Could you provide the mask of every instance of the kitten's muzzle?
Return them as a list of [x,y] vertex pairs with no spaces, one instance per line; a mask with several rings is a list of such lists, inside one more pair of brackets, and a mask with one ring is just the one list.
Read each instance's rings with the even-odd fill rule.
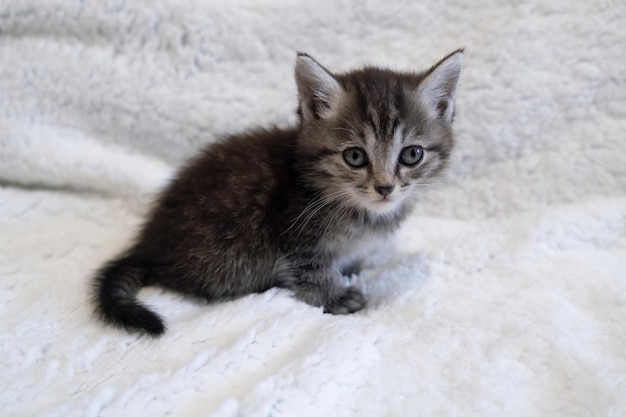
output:
[[373,187],[381,196],[385,197],[392,193],[394,189],[394,185],[382,185],[378,186]]

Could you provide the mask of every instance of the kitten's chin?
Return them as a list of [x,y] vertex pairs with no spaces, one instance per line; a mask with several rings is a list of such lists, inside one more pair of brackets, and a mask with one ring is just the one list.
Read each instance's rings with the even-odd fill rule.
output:
[[370,212],[375,215],[380,216],[387,216],[392,215],[400,208],[401,204],[401,198],[394,198],[392,199],[384,198],[373,200],[366,200],[362,202],[364,207]]

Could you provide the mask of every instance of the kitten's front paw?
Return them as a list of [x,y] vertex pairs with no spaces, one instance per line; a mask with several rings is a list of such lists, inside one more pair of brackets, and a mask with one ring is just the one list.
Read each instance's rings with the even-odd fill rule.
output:
[[360,262],[355,262],[351,264],[349,264],[341,269],[341,274],[346,277],[350,277],[353,275],[359,275],[362,270],[362,262],[358,261]]
[[335,301],[325,306],[324,311],[325,313],[336,314],[349,314],[361,310],[365,305],[365,299],[362,293],[357,289],[353,287],[349,287],[341,297]]

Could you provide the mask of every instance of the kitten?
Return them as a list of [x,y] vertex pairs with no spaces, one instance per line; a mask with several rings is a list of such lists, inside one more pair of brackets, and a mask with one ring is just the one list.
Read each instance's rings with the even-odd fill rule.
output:
[[299,101],[299,125],[290,129],[256,130],[227,138],[211,145],[184,167],[161,195],[131,248],[99,270],[95,278],[93,298],[99,315],[107,322],[127,329],[157,336],[165,331],[163,320],[136,300],[136,294],[142,286],[156,285],[208,300],[239,296],[278,287],[290,289],[298,299],[332,314],[348,314],[362,309],[366,303],[362,294],[356,287],[346,287],[341,284],[341,271],[359,269],[354,255],[363,244],[388,236],[412,210],[423,188],[438,177],[446,166],[453,147],[452,125],[455,93],[462,68],[463,50],[457,50],[423,73],[403,73],[372,67],[334,75],[306,54],[298,54],[295,69]]

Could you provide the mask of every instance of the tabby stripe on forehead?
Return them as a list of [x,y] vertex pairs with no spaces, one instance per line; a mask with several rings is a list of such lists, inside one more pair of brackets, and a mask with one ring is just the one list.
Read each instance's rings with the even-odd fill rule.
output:
[[380,138],[386,138],[388,133],[388,129],[390,120],[390,109],[388,103],[376,103],[377,107],[375,113],[378,123],[378,127],[379,127],[377,135]]
[[367,120],[368,123],[372,129],[376,138],[378,138],[381,136],[379,127],[378,126],[374,119],[373,115],[368,115]]
[[385,131],[384,126],[386,120],[385,107],[381,106],[377,108],[380,103],[371,103],[371,106],[368,107],[368,121],[372,128],[377,138],[382,138]]
[[365,92],[367,90],[367,86],[363,86],[359,84],[355,87],[356,97],[356,102],[361,119],[371,124],[373,130],[375,131],[375,128],[369,117],[368,105],[368,101]]
[[376,137],[381,139],[392,136],[399,123],[399,117],[404,104],[404,98],[400,85],[396,86],[391,99],[383,99],[373,96],[368,85],[363,84],[359,84],[356,89],[356,101],[361,118],[366,124],[370,126]]
[[[399,125],[400,121],[398,117],[395,117],[392,122],[391,126],[391,130],[390,133],[392,137],[395,133]],[[403,137],[402,139],[404,139]]]
[[394,83],[389,89],[393,91],[391,95],[389,120],[391,121],[391,127],[390,134],[393,135],[398,125],[404,109],[405,104],[404,99],[404,91],[399,83]]

